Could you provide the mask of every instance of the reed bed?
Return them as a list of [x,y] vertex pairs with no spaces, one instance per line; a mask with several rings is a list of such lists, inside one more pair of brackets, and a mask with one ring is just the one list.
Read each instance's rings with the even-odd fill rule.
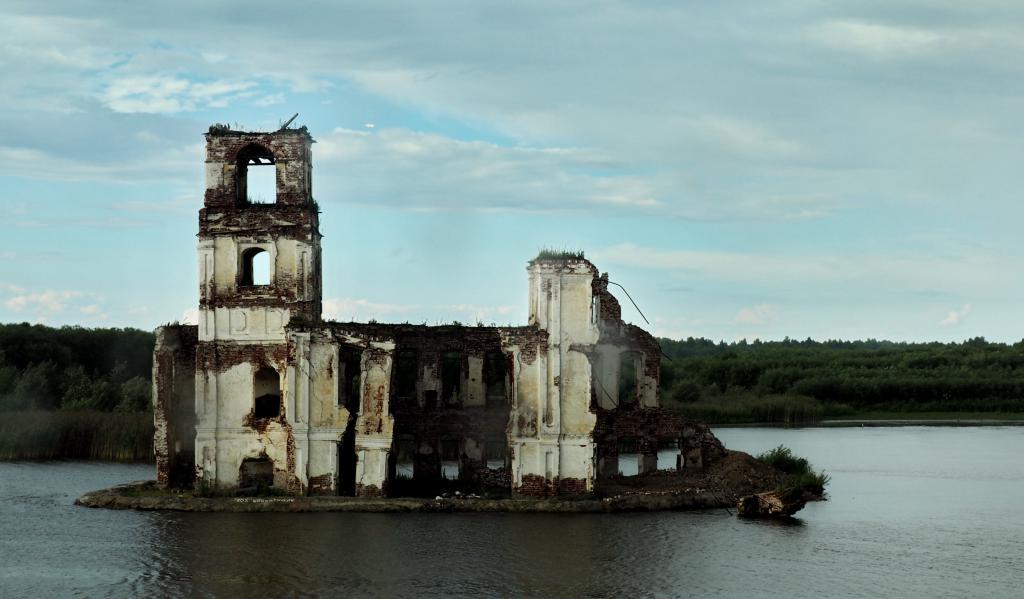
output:
[[153,460],[153,416],[151,412],[50,411],[12,411],[0,413],[0,460],[92,459],[96,460],[149,462]]

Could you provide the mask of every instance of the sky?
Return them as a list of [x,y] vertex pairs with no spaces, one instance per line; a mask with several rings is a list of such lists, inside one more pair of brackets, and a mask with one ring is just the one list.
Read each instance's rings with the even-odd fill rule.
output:
[[0,19],[0,321],[144,328],[193,318],[198,304],[195,237],[203,193],[204,132],[213,122],[271,131],[293,115],[315,136],[313,193],[322,210],[324,317],[358,321],[522,324],[526,319],[526,264],[541,248],[578,249],[631,293],[650,326],[616,287],[625,319],[670,338],[961,340],[978,336],[1009,343],[1024,338],[1021,223],[1024,168],[1024,3],[982,0],[635,2],[304,2],[49,2],[4,0]]

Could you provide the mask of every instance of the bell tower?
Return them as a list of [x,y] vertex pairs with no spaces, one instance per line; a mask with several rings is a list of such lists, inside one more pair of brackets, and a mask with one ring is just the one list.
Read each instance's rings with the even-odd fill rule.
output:
[[[311,194],[311,146],[313,142],[305,127],[267,132],[238,131],[216,124],[206,132],[205,197],[199,216],[198,250],[199,300],[198,341],[196,349],[195,464],[199,484],[208,488],[234,488],[270,486],[293,492],[302,488],[305,444],[295,442],[294,428],[307,426],[295,405],[296,375],[289,358],[298,351],[290,345],[289,323],[319,324],[321,317],[321,236],[318,225],[318,208]],[[273,192],[262,198],[251,192],[250,176],[257,168],[273,173]]]
[[[204,207],[200,212],[198,251],[200,291],[199,341],[285,341],[284,327],[290,320],[319,323],[321,312],[321,264],[318,210],[311,193],[311,147],[313,140],[304,127],[267,133],[234,131],[225,126],[213,125],[206,134],[206,186]],[[255,169],[274,169],[276,185],[273,202],[259,203],[248,197],[248,174]]]

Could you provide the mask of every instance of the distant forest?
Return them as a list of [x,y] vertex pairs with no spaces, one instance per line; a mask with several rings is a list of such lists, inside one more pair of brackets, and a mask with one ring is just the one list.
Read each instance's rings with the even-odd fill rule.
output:
[[989,342],[980,337],[957,343],[913,343],[882,341],[795,341],[717,343],[706,339],[660,340],[663,351],[661,387],[663,404],[678,408],[691,417],[719,423],[738,422],[784,422],[797,424],[826,417],[839,418],[881,412],[915,413],[1024,413],[1024,341],[1011,345]]
[[141,411],[149,409],[151,398],[151,366],[155,339],[153,333],[134,329],[90,329],[75,327],[55,328],[24,324],[0,324],[0,410],[55,410]]
[[[795,341],[725,343],[693,338],[682,340],[659,339],[663,350],[661,387],[663,404],[691,417],[716,422],[799,422],[877,412],[1024,413],[1024,341],[1010,345],[975,338],[961,343],[905,343],[882,341]],[[144,411],[150,409],[153,333],[134,329],[93,329],[5,323],[0,326],[0,410],[56,410]]]

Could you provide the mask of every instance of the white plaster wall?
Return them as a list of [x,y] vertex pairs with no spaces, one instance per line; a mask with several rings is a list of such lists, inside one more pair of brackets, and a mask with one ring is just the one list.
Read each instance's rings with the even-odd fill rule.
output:
[[364,351],[361,362],[361,405],[356,424],[355,448],[357,455],[356,480],[357,487],[367,488],[372,487],[383,491],[387,477],[387,461],[392,445],[394,425],[394,418],[390,414],[389,406],[393,343],[380,343],[375,347]]
[[[549,333],[548,351],[529,365],[517,365],[515,409],[511,437],[514,486],[519,486],[526,475],[541,475],[551,480],[558,477],[584,479],[589,489],[593,483],[593,445],[590,439],[597,417],[590,412],[591,388],[591,368],[589,359],[579,348],[593,346],[600,334],[591,314],[593,272],[586,262],[538,262],[530,265],[530,321]],[[535,414],[539,417],[539,429],[535,432],[521,423]]]

